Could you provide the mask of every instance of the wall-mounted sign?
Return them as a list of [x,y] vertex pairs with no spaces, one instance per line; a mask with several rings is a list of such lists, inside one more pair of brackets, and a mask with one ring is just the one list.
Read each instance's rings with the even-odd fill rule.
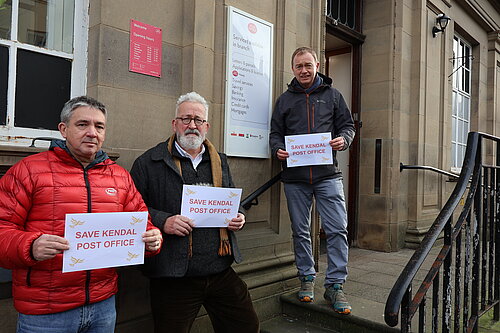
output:
[[162,30],[160,28],[131,19],[130,22],[130,46],[129,67],[129,71],[157,77],[161,77],[162,42]]
[[225,111],[225,154],[233,156],[264,158],[269,157],[269,149],[268,140],[270,128],[270,118],[272,111],[272,70],[273,48],[273,28],[272,24],[233,7],[228,7],[228,22],[226,76]]

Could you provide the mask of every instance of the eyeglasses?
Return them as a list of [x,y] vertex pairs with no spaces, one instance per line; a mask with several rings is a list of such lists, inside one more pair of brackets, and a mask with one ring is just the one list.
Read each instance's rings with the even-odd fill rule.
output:
[[190,121],[194,121],[194,122],[196,126],[200,126],[206,122],[207,121],[199,118],[195,118],[185,117],[187,118],[176,117],[176,119],[181,120],[183,124],[188,125],[192,122]]

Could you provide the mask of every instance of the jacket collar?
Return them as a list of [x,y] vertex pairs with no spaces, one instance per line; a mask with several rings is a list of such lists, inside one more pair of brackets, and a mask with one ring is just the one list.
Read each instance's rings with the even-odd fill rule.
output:
[[[81,163],[75,159],[66,144],[66,140],[55,139],[51,141],[50,145],[49,150],[56,151],[58,147],[59,148],[67,153],[73,160],[79,164]],[[85,168],[88,169],[92,167],[109,159],[109,157],[103,150],[99,150],[96,154],[95,159]]]
[[168,140],[169,142],[168,138],[166,141],[160,143],[156,146],[152,148],[151,159],[154,161],[158,161],[170,158],[171,160],[171,156],[168,150]]
[[312,91],[305,90],[300,84],[296,78],[292,78],[294,79],[288,85],[288,91],[295,93],[310,93],[314,90],[315,90],[327,87],[331,87],[333,80],[329,77],[320,73],[321,72],[317,72],[317,80],[318,78],[323,81],[316,88],[311,90]]
[[[169,141],[172,139],[170,138],[165,141],[160,143],[156,146],[152,148],[151,156],[151,160],[156,162],[163,161],[167,164],[167,166],[173,170],[181,179],[182,177],[179,171],[179,170],[174,161],[173,158],[168,149]],[[174,150],[174,154],[176,152],[175,148]]]

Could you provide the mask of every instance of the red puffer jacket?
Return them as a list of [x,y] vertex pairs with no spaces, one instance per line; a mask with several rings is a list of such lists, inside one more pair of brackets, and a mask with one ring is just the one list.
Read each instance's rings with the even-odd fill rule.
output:
[[[148,211],[128,172],[109,159],[102,151],[98,163],[85,169],[62,148],[57,148],[25,158],[12,167],[0,180],[0,266],[12,270],[14,307],[22,314],[44,314],[60,312],[107,299],[117,292],[117,274],[114,268],[62,273],[62,253],[52,259],[38,262],[32,257],[31,248],[33,241],[43,234],[51,234],[64,237],[65,215],[69,213],[91,213],[134,211]],[[155,228],[149,219],[147,229]],[[149,256],[157,253],[146,252]]]

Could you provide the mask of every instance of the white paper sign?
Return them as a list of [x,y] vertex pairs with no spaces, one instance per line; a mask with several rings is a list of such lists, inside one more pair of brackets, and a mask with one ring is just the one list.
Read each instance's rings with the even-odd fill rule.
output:
[[187,185],[183,185],[183,190],[181,208],[181,215],[191,218],[196,227],[226,227],[232,218],[237,217],[242,190],[234,188],[227,188]]
[[331,135],[330,131],[325,133],[320,133],[289,136],[285,136],[285,142],[286,150],[289,154],[287,161],[287,166],[292,167],[316,165],[324,165],[333,164],[333,160],[332,149],[328,142],[331,140]]
[[145,231],[148,218],[148,212],[138,212],[95,213],[79,214],[66,214],[65,237],[69,242],[71,248],[63,253],[63,272],[69,272],[110,267],[134,265],[144,263],[145,244],[142,240],[142,235]]

